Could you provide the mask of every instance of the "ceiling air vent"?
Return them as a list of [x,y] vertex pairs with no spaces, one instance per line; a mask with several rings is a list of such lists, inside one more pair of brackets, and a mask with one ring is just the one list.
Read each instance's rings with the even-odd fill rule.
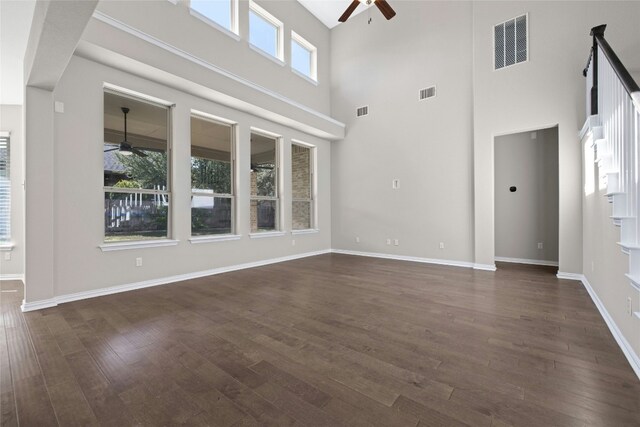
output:
[[421,89],[419,93],[419,100],[422,100],[436,96],[436,86],[432,86],[424,89]]
[[361,117],[367,115],[368,115],[368,106],[365,106],[357,108],[356,115],[357,113],[357,117]]

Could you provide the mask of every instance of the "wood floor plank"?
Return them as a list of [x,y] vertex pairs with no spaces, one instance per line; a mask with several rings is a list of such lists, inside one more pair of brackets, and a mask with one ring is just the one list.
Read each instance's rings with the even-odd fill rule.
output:
[[76,302],[26,314],[20,312],[21,282],[0,282],[0,318],[0,425],[76,425],[313,426],[537,426],[640,426],[640,384],[581,283],[556,279],[554,268],[499,264],[498,272],[479,272],[470,269],[330,254]]
[[[459,427],[469,425],[436,410],[423,405],[401,395],[393,404],[394,408],[401,412],[408,413],[413,415],[420,419],[420,424],[424,423],[424,424],[429,426],[454,427]],[[473,425],[484,425],[491,426],[491,421],[489,417],[487,417],[481,421],[476,419]]]
[[76,381],[73,379],[69,381],[55,384],[47,387],[48,392],[56,412],[56,416],[60,425],[67,426],[99,426],[98,421],[85,398],[83,393]]
[[31,376],[14,382],[15,389],[17,412],[17,418],[20,425],[31,426],[57,426],[58,422],[47,390],[41,376]]

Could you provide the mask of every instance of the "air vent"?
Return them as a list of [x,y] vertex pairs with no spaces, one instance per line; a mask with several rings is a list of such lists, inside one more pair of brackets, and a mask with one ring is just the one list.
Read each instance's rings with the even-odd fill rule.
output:
[[422,100],[436,96],[436,88],[437,87],[434,86],[423,89],[421,89],[419,93],[419,100]]
[[368,115],[368,106],[365,106],[357,108],[357,113],[356,111],[357,117],[361,117],[367,115]]
[[528,17],[526,14],[510,20],[509,20],[494,26],[494,69],[501,69],[528,60]]

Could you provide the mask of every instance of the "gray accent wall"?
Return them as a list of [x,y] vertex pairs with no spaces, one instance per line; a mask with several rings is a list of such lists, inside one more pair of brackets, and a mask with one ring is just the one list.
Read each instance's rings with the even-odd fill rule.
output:
[[[495,237],[496,257],[511,258],[523,260],[558,262],[558,128],[554,128],[495,137]],[[516,187],[516,191],[512,192],[510,187]],[[543,248],[537,247],[540,242]]]

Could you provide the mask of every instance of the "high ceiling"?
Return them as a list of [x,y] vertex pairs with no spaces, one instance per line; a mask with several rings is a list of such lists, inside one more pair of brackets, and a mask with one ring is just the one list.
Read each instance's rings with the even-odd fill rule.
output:
[[35,0],[16,1],[12,0],[0,0],[0,104],[23,104],[23,62],[35,6]]
[[[348,7],[352,0],[296,0],[301,4],[329,28],[332,28],[339,24],[338,19]],[[373,5],[361,4],[351,16],[354,16],[366,10]]]

